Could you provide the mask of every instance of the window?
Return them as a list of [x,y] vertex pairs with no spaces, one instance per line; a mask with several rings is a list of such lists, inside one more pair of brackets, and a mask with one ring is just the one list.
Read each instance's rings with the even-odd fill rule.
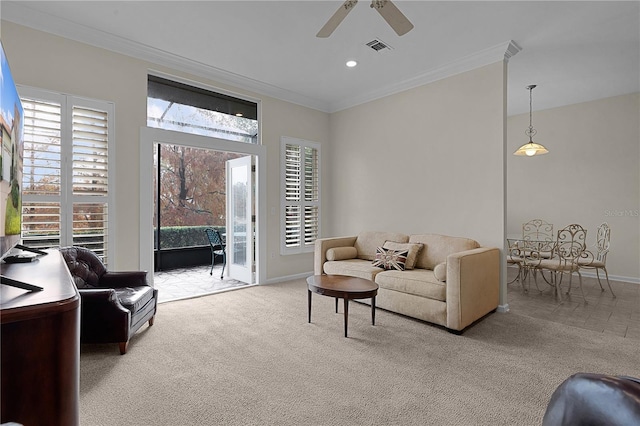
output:
[[149,74],[148,79],[147,112],[147,126],[152,127],[189,133],[241,142],[258,144],[258,136],[257,103],[155,76]]
[[316,238],[320,236],[320,145],[315,143],[303,140],[283,137],[281,141],[282,176],[281,215],[281,254],[291,254],[313,251]]
[[109,229],[110,179],[108,158],[113,142],[112,124],[114,107],[112,103],[91,100],[28,88],[21,88],[20,92],[24,110],[23,218],[22,240],[25,245],[42,248],[73,245],[83,246],[94,251],[107,263],[109,247]]

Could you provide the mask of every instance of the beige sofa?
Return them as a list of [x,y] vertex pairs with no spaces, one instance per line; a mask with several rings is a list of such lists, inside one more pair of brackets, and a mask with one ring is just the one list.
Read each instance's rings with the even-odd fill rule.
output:
[[[471,239],[433,234],[408,235],[397,233],[367,231],[354,236],[317,239],[315,243],[314,270],[315,275],[328,274],[353,276],[373,280],[379,285],[376,306],[380,308],[440,325],[453,332],[458,332],[497,308],[499,301],[500,254],[498,249],[481,247],[477,242]],[[386,270],[372,264],[378,247],[409,251],[404,270]]]

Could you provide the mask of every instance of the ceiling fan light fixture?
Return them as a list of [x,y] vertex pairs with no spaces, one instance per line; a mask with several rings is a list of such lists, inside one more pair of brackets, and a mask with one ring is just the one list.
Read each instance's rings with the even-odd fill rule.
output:
[[398,36],[402,36],[415,27],[413,25],[391,0],[372,0],[370,7],[376,10],[392,28]]
[[[393,4],[391,0],[372,0],[370,7],[376,10],[400,37],[415,27],[413,25],[399,9]],[[324,38],[329,37],[356,5],[358,0],[346,0],[331,17],[320,30],[315,37]]]

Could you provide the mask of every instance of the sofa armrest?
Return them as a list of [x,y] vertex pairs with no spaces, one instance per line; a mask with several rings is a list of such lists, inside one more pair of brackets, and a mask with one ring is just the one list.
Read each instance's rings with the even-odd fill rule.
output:
[[86,303],[117,303],[117,297],[115,289],[104,289],[94,288],[88,289],[82,288],[78,289],[79,293],[85,302]]
[[108,271],[101,276],[98,285],[102,288],[109,288],[130,287],[143,286],[148,285],[147,280],[147,271],[124,271],[110,272]]
[[326,251],[331,248],[353,246],[354,246],[357,236],[349,236],[347,237],[337,237],[317,239],[315,240],[314,255],[314,275],[323,275],[323,266],[326,261]]
[[499,301],[500,273],[500,250],[496,248],[487,248],[483,247],[452,254],[447,257],[447,277],[446,292],[447,314],[447,328],[460,331],[478,319],[497,308]]
[[81,305],[80,309],[81,315],[80,327],[81,331],[81,341],[85,343],[117,343],[129,341],[129,331],[131,324],[131,312],[121,304],[117,296],[115,289],[78,289],[81,299]]
[[115,289],[78,289],[81,299],[81,311],[83,318],[97,318],[101,321],[107,318],[114,317],[128,317],[131,313],[120,302],[117,296]]

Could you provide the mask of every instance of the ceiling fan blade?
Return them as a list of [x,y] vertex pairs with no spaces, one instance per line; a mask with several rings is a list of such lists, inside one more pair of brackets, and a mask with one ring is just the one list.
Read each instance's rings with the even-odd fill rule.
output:
[[356,4],[358,0],[347,0],[342,4],[334,14],[328,21],[321,29],[317,34],[316,37],[325,38],[330,36]]
[[414,28],[413,24],[409,21],[403,13],[393,4],[391,0],[373,0],[370,6],[378,11],[378,12],[400,37]]

